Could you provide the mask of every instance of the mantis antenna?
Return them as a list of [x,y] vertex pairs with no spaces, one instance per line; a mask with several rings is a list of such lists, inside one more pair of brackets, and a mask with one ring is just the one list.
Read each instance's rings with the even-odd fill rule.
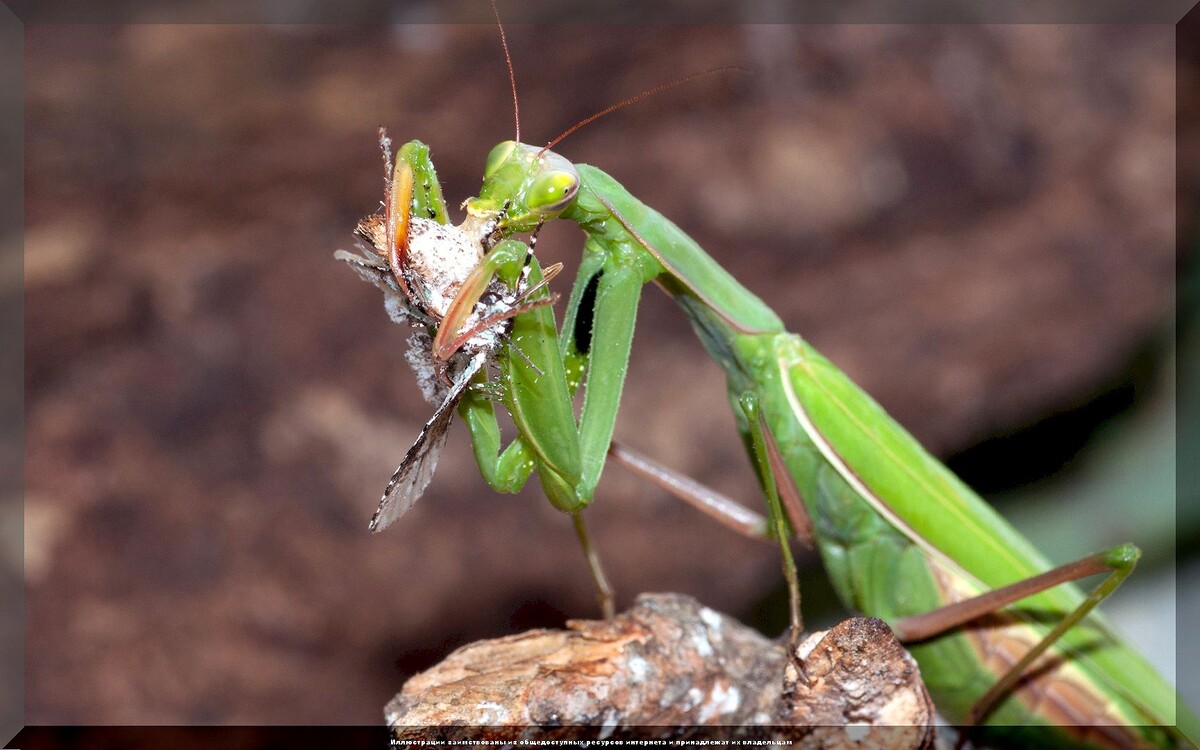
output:
[[745,73],[751,73],[748,69],[736,66],[721,66],[689,74],[673,80],[655,86],[605,108],[587,117],[568,128],[545,145],[537,155],[540,156],[574,132],[587,125],[615,111],[654,94],[661,92],[697,78],[717,73],[733,71]]
[[520,142],[520,130],[519,105],[515,80],[515,74],[507,42],[504,28],[501,22],[495,0],[490,0],[490,3],[500,35],[510,82],[513,99],[515,126],[515,141]]
[[[546,144],[538,154],[539,157],[555,145],[577,130],[604,116],[644,98],[697,78],[721,72],[732,71],[751,73],[748,69],[736,66],[723,66],[697,72],[657,85],[638,94],[611,105],[571,126]],[[519,104],[516,87],[514,70],[504,28],[499,16],[496,0],[489,0],[502,43],[513,99],[515,126],[515,142],[521,142],[520,131]]]

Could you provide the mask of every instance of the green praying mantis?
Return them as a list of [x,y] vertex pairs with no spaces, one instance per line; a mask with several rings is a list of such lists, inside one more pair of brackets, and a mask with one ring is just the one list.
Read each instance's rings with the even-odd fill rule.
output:
[[[744,534],[778,540],[789,585],[793,634],[801,629],[799,588],[787,541],[793,534],[816,546],[846,606],[888,621],[920,664],[923,677],[943,715],[1014,747],[1173,747],[1195,734],[1194,719],[1176,704],[1175,691],[1139,654],[1121,642],[1094,608],[1130,574],[1140,553],[1129,544],[1053,569],[1043,556],[832,364],[798,336],[673,223],[639,201],[601,169],[571,162],[550,149],[575,127],[542,147],[520,143],[519,120],[516,139],[496,145],[487,158],[479,194],[465,202],[467,219],[451,227],[428,148],[416,140],[402,147],[393,161],[385,138],[386,190],[383,213],[364,220],[358,232],[374,249],[341,257],[382,290],[393,318],[417,326],[408,355],[436,412],[389,482],[370,527],[379,531],[407,510],[427,486],[456,409],[468,426],[481,474],[496,491],[516,492],[535,471],[551,504],[572,516],[607,616],[612,614],[612,595],[582,518],[609,456]],[[729,401],[768,503],[765,518],[619,445],[612,438],[642,287],[652,281],[672,296],[727,377]],[[577,224],[587,237],[561,329],[557,328],[548,284],[560,267],[541,269],[533,252],[539,228],[559,218]],[[494,404],[506,407],[519,435],[503,448]],[[1103,573],[1103,581],[1086,595],[1069,581]],[[583,387],[583,404],[577,417],[571,399]]]

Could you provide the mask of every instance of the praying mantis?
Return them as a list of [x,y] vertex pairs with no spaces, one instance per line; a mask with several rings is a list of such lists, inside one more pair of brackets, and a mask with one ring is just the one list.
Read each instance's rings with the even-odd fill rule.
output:
[[[411,345],[434,387],[427,393],[440,407],[390,482],[371,526],[378,531],[403,513],[423,491],[455,407],[468,426],[481,472],[489,485],[504,493],[518,490],[535,471],[550,501],[573,518],[606,610],[611,615],[613,597],[581,520],[609,456],[741,532],[779,540],[791,596],[793,633],[800,630],[800,597],[787,540],[793,533],[816,546],[839,593],[849,607],[883,619],[907,642],[941,711],[953,721],[982,726],[987,738],[1017,746],[1168,747],[1177,745],[1175,691],[1092,610],[1132,571],[1140,552],[1127,544],[1057,569],[866,395],[674,225],[594,166],[576,165],[550,149],[521,143],[518,138],[498,144],[487,157],[480,193],[465,203],[467,218],[458,230],[479,252],[479,263],[444,289],[454,300],[438,314],[406,313],[429,333]],[[612,441],[642,286],[652,281],[671,295],[727,378],[729,402],[769,506],[765,519]],[[447,226],[446,209],[427,147],[415,141],[401,149],[388,174],[385,212],[367,233],[381,260],[351,260],[393,300],[412,300],[410,282],[429,279],[409,265],[415,216]],[[576,223],[587,237],[561,329],[556,328],[545,283],[558,269],[541,270],[532,251],[540,226],[557,219]],[[519,436],[503,450],[494,409],[498,401],[511,413]],[[1068,581],[1102,572],[1107,577],[1087,596]],[[585,395],[578,419],[570,402],[581,386]],[[1178,721],[1190,735],[1193,719],[1181,709]]]

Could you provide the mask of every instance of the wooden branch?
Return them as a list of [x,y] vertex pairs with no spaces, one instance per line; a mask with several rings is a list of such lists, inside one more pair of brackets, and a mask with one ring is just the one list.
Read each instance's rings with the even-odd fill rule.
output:
[[567,630],[538,630],[465,646],[428,671],[412,677],[384,711],[397,741],[473,739],[512,742],[527,739],[689,739],[702,738],[790,740],[805,748],[932,748],[934,712],[917,667],[881,620],[854,617],[826,632],[810,635],[795,649],[800,658],[788,659],[787,648],[681,594],[653,594],[640,596],[631,609],[610,621],[569,621]]

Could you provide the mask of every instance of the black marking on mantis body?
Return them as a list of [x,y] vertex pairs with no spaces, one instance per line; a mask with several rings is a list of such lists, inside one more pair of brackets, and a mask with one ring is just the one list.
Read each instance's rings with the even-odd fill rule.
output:
[[598,287],[603,270],[595,272],[585,285],[579,305],[578,312],[573,330],[573,341],[578,352],[585,355],[590,353],[594,312]]

